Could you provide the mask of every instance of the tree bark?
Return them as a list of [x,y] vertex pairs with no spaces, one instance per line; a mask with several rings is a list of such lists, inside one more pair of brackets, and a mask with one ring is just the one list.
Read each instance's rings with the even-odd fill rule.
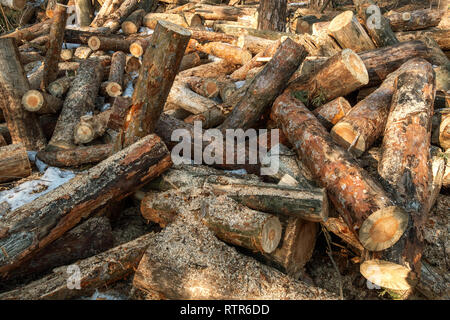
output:
[[13,39],[0,39],[0,65],[2,72],[0,72],[0,106],[3,110],[3,114],[8,125],[9,132],[14,144],[22,143],[27,150],[39,150],[45,147],[46,142],[41,128],[38,123],[36,115],[24,110],[21,104],[21,98],[30,88],[28,81],[23,68],[20,62],[18,50]]
[[413,71],[423,60],[420,58],[414,58],[406,62],[398,69],[390,74],[384,81],[381,86],[368,96],[353,107],[350,112],[333,127],[331,133],[334,140],[357,156],[361,156],[365,151],[369,149],[372,145],[383,133],[388,115],[392,97],[394,90],[394,82],[396,77],[403,72],[409,70]]
[[31,167],[27,152],[22,144],[13,144],[9,145],[0,147],[0,183],[27,177],[31,174]]
[[214,237],[212,233],[198,222],[192,222],[179,219],[166,228],[153,239],[140,263],[134,278],[133,285],[138,289],[155,292],[168,299],[313,299],[333,299],[334,295],[328,293],[322,289],[312,288],[250,258],[239,253]]
[[76,290],[68,288],[68,271],[73,270],[68,266],[63,266],[54,270],[51,274],[33,282],[21,288],[0,294],[0,299],[5,300],[17,300],[21,299],[34,300],[56,300],[71,299],[86,295],[90,295],[97,289],[124,278],[136,269],[146,249],[154,235],[153,233],[149,233],[134,240],[88,258],[80,261],[76,264],[80,269],[80,290]]
[[253,36],[249,35],[241,35],[238,39],[236,44],[243,49],[246,50],[250,51],[253,55],[257,55],[259,53],[263,51],[268,47],[273,44],[275,40],[271,40]]
[[11,278],[22,277],[33,273],[37,274],[47,270],[72,263],[78,260],[87,258],[105,251],[113,247],[113,236],[109,220],[105,217],[92,217],[69,231],[60,238],[48,246],[33,258],[12,273]]
[[124,72],[126,61],[126,54],[120,51],[116,51],[112,56],[111,64],[110,69],[108,80],[108,85],[107,83],[106,90],[107,94],[111,97],[116,97],[122,94],[123,90],[123,86]]
[[48,84],[52,82],[57,79],[58,73],[58,64],[63,42],[64,36],[64,31],[68,15],[66,6],[58,5],[57,4],[54,14],[53,22],[50,29],[48,49],[46,53],[44,64],[44,69],[41,83],[39,88],[43,91],[46,91]]
[[233,64],[243,65],[252,59],[252,56],[250,52],[229,44],[218,42],[209,42],[203,45],[197,44],[196,48],[198,51],[213,55],[223,59]]
[[287,8],[287,0],[277,0],[279,1],[271,0],[261,0],[258,10],[258,24],[257,28],[260,30],[268,30],[284,32],[286,30]]
[[88,58],[93,52],[94,51],[90,48],[86,46],[81,46],[77,48],[76,48],[74,52],[74,57],[80,59],[84,60]]
[[[113,199],[117,201],[132,193],[144,184],[160,174],[172,165],[170,155],[166,147],[156,135],[149,135],[138,142],[115,154],[89,170],[85,174],[79,175],[60,187],[33,201],[3,216],[1,224],[3,231],[0,240],[0,244],[4,249],[0,257],[0,275],[4,275],[35,255],[39,250],[45,247],[60,237],[78,223],[83,217],[87,217],[96,209]],[[39,216],[39,219],[33,219],[34,216]]]
[[124,146],[129,145],[141,137],[154,131],[157,122],[162,111],[175,77],[177,73],[186,47],[190,37],[190,33],[185,29],[169,22],[160,21],[152,37],[152,44],[145,52],[139,78],[133,94],[133,103],[126,122],[124,126]]
[[236,39],[236,37],[232,35],[210,31],[203,30],[189,29],[192,33],[191,39],[194,39],[200,42],[211,41],[209,42],[214,42],[233,43]]
[[259,119],[280,93],[286,88],[288,79],[306,57],[306,52],[303,47],[297,44],[290,39],[286,39],[281,45],[270,62],[268,62],[263,70],[254,79],[248,88],[246,93],[224,122],[219,128],[223,130],[228,129],[235,129],[239,128],[245,130],[252,127]]
[[352,11],[346,11],[333,19],[328,27],[328,30],[333,37],[335,38],[342,48],[347,48],[351,49],[356,52],[360,52],[375,49],[375,45],[362,26],[354,15]]
[[122,24],[121,27],[122,30],[125,35],[128,35],[137,33],[139,29],[142,24],[143,18],[146,12],[142,9],[138,9],[129,15]]
[[[134,11],[138,9],[139,5],[139,0],[125,0],[120,6],[119,8],[111,13],[103,24],[104,27],[108,27],[112,32],[116,32],[120,27],[121,23]],[[142,4],[146,2],[150,5],[152,5],[158,1],[152,0],[148,1],[140,1]]]
[[82,27],[86,27],[90,25],[94,17],[94,11],[92,6],[92,2],[89,0],[75,0],[75,10],[78,21],[80,26]]
[[24,9],[25,6],[27,1],[25,0],[1,0],[0,3],[1,5],[5,6],[14,10],[20,10]]
[[[370,250],[374,247],[369,245],[376,241],[367,241],[372,238],[385,240],[378,244],[377,250],[390,247],[399,239],[405,230],[408,216],[402,209],[394,205],[392,201],[379,184],[364,170],[358,165],[351,155],[336,144],[326,130],[308,109],[299,101],[292,97],[282,95],[275,101],[272,111],[271,117],[280,127],[285,135],[294,146],[300,159],[307,167],[322,186],[326,188],[330,199],[346,223],[355,234],[359,231],[358,237],[366,248]],[[375,215],[381,215],[389,220],[397,222],[397,228],[392,227],[389,231],[394,231],[390,234],[384,230],[384,223],[380,223],[370,230],[369,234],[361,231],[367,219]]]
[[390,11],[384,15],[389,21],[391,26],[394,31],[409,31],[425,29],[438,26],[441,20],[442,14],[439,10],[425,9],[420,9],[412,11],[399,13],[401,12]]
[[431,139],[433,144],[441,146],[445,150],[450,149],[450,108],[446,108],[442,109],[434,110],[434,114],[432,120],[432,135]]
[[74,135],[74,142],[77,144],[83,144],[88,143],[101,136],[106,132],[107,126],[112,112],[112,108],[96,115],[86,115],[81,117],[79,123],[75,126]]
[[73,77],[65,76],[58,79],[49,84],[48,88],[47,89],[50,94],[58,98],[62,98],[69,89],[70,88],[75,77]]
[[218,77],[230,74],[237,69],[237,66],[232,64],[225,60],[221,60],[217,61],[204,64],[179,72],[178,78],[193,77],[192,76],[196,77],[211,78],[218,78]]
[[435,40],[443,51],[450,50],[450,30],[445,30],[434,28],[429,28],[431,29],[417,31],[403,32],[397,32],[396,35],[400,42],[415,40],[420,40],[426,37],[429,37]]
[[358,15],[363,21],[366,27],[366,29],[371,38],[377,47],[381,48],[399,43],[399,41],[396,36],[392,29],[389,19],[382,15],[380,9],[373,0],[354,0]]
[[52,138],[49,143],[49,148],[60,149],[70,149],[74,148],[73,137],[74,128],[78,120],[82,116],[89,112],[94,110],[95,101],[103,74],[103,70],[102,65],[95,61],[86,60],[85,62],[81,63],[80,67],[66,98]]
[[128,52],[131,44],[139,39],[135,37],[117,37],[103,36],[97,35],[99,36],[91,36],[88,41],[88,46],[94,51],[100,50],[105,51],[119,51]]
[[192,11],[202,17],[206,20],[220,20],[237,21],[239,16],[253,15],[257,12],[256,8],[241,8],[226,6],[202,4],[196,6]]

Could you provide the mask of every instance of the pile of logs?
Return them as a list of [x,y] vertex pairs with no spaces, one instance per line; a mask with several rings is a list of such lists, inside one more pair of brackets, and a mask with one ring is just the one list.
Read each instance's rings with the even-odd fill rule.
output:
[[[373,21],[373,0],[356,0],[349,10],[324,12],[329,1],[313,12],[284,0],[237,1],[95,0],[45,1],[45,11],[19,0],[0,3],[15,10],[30,10],[26,26],[0,36],[0,181],[7,189],[35,174],[38,162],[76,172],[75,178],[16,209],[0,201],[0,277],[11,279],[47,272],[42,278],[10,291],[0,293],[0,299],[68,299],[77,297],[132,274],[134,288],[162,299],[335,299],[339,296],[304,282],[304,267],[312,257],[320,229],[334,234],[359,255],[360,272],[369,282],[384,288],[410,294],[416,289],[427,297],[449,298],[447,285],[422,277],[423,229],[439,193],[450,190],[450,75],[448,15],[438,8],[381,14]],[[211,153],[212,140],[196,142],[195,136],[213,127],[218,134],[229,130],[268,129],[257,142],[278,159],[278,172],[260,175],[267,163],[262,155],[252,162],[249,147],[235,148],[231,163],[226,148],[214,148],[216,162],[199,165],[196,154]],[[143,219],[161,226],[162,230],[114,247],[110,222],[119,203],[130,196],[139,206]],[[178,128],[188,133],[194,152],[182,155],[192,164],[172,164]],[[73,262],[81,269],[81,291],[67,288],[67,269]],[[373,171],[364,169],[364,157],[376,149],[377,162]],[[279,129],[280,141],[265,142],[274,129]]]

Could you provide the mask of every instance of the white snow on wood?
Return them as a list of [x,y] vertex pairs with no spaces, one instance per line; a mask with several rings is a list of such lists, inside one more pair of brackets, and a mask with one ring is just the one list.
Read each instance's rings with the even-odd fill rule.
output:
[[140,27],[138,31],[140,33],[146,34],[149,35],[153,34],[154,30],[147,27]]
[[[11,211],[16,209],[55,189],[75,177],[75,174],[69,170],[64,170],[54,167],[48,167],[44,174],[38,179],[27,181],[11,189],[0,192],[0,204],[6,202],[9,206]],[[1,219],[1,212],[0,217]]]
[[63,43],[62,48],[65,49],[75,49],[81,46],[81,44],[69,43]]

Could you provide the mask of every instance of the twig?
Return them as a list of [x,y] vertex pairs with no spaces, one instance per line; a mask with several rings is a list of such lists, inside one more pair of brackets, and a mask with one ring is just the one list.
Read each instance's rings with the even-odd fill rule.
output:
[[338,275],[339,286],[340,298],[342,300],[344,300],[343,293],[342,278],[338,268],[332,256],[331,241],[331,237],[327,230],[325,229],[323,225],[321,225],[322,231],[324,234],[327,244],[328,248],[327,253]]

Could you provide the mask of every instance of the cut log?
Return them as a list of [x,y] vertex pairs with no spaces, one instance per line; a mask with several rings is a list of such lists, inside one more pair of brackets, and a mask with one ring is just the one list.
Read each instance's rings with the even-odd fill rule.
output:
[[48,49],[46,53],[44,65],[44,69],[41,83],[39,88],[45,93],[49,83],[50,83],[57,79],[58,75],[58,64],[63,42],[64,36],[64,31],[68,15],[66,7],[61,5],[57,5],[54,12],[54,16],[52,24],[50,29]]
[[[33,300],[58,300],[78,298],[84,295],[91,295],[97,289],[124,278],[136,269],[146,249],[154,235],[153,233],[149,233],[134,240],[116,247],[104,252],[80,261],[73,265],[60,267],[52,271],[52,273],[21,288],[0,294],[0,299],[5,300],[18,300],[22,299]],[[80,271],[80,290],[74,290],[77,284],[72,277],[68,287],[68,276],[73,276],[76,271],[77,266]]]
[[190,89],[199,94],[207,98],[214,98],[219,96],[220,88],[221,84],[219,80],[215,79],[195,77],[191,77],[189,78],[183,79],[185,83],[189,86]]
[[31,167],[27,152],[27,151],[22,144],[13,144],[9,145],[0,147],[0,182],[4,182],[18,179],[22,178],[27,177],[31,174]]
[[192,33],[191,39],[194,39],[200,42],[210,41],[211,42],[212,42],[234,43],[236,41],[237,37],[223,33],[221,33],[210,31],[191,29],[190,30]]
[[23,66],[24,65],[36,61],[43,61],[44,59],[43,55],[42,57],[38,52],[20,52],[20,60]]
[[122,24],[121,27],[122,30],[125,35],[128,35],[137,33],[139,29],[142,24],[143,18],[146,12],[142,9],[138,9],[128,16]]
[[313,113],[325,128],[329,130],[341,119],[350,111],[352,107],[348,101],[344,97],[339,97],[313,110]]
[[25,109],[30,112],[35,112],[39,114],[58,113],[61,109],[63,105],[63,100],[60,99],[52,95],[36,90],[29,90],[23,95],[22,100],[22,104]]
[[232,64],[225,60],[220,60],[213,62],[204,64],[179,72],[178,78],[182,78],[194,76],[194,77],[213,78],[218,78],[218,77],[230,74],[237,69],[237,66]]
[[445,153],[446,163],[443,180],[443,187],[448,188],[450,188],[450,161],[448,160],[450,157],[450,150],[446,150]]
[[333,56],[343,50],[336,41],[336,40],[329,36],[327,32],[324,31],[316,35],[303,34],[301,38],[297,40],[300,44],[302,44],[311,55],[318,56]]
[[124,0],[121,4],[117,10],[113,11],[107,16],[107,20],[103,24],[103,26],[109,28],[111,32],[115,32],[119,29],[121,24],[133,11],[137,10],[140,4],[145,11],[149,12],[151,7],[157,3],[158,1],[153,0],[143,1],[133,0]]
[[316,70],[316,72],[307,76],[298,78],[292,82],[282,95],[290,100],[292,96],[299,101],[308,105],[316,108],[327,102],[339,97],[344,96],[367,84],[369,80],[367,70],[363,62],[359,56],[350,49],[345,49],[330,58]]
[[241,8],[233,7],[222,5],[221,6],[217,5],[199,4],[201,5],[196,6],[193,12],[201,16],[206,20],[218,20],[237,21],[239,16],[253,15],[257,12],[256,8]]
[[149,13],[144,16],[143,21],[143,25],[151,29],[155,29],[158,22],[159,21],[167,21],[182,27],[186,28],[190,27],[189,26],[186,20],[181,15],[177,14],[155,13]]
[[[4,249],[0,257],[0,274],[4,275],[9,271],[14,269],[33,256],[41,249],[53,242],[78,223],[82,217],[87,217],[96,209],[113,199],[117,201],[125,197],[170,167],[171,163],[170,155],[166,147],[156,135],[149,135],[138,142],[115,154],[89,170],[85,174],[79,175],[63,185],[32,202],[10,212],[2,217],[1,225],[3,230],[0,240],[0,244]],[[33,219],[35,215],[41,218]]]
[[149,39],[140,39],[135,41],[130,45],[129,50],[129,51],[133,56],[138,58],[144,55],[145,51],[150,44],[151,42],[151,37],[147,38]]
[[13,32],[2,35],[0,38],[14,38],[17,45],[21,44],[25,41],[30,41],[38,37],[49,33],[50,27],[54,19],[48,19],[38,23],[34,24],[28,27],[27,27],[13,31]]
[[363,51],[375,49],[375,46],[373,42],[357,19],[352,11],[345,11],[333,19],[328,27],[328,30],[332,36],[336,39],[342,48],[347,48],[351,49],[356,52],[361,52]]
[[110,15],[118,9],[122,1],[114,0],[105,0],[97,14],[93,20],[90,25],[92,27],[99,27],[103,26],[103,25]]
[[431,140],[433,144],[441,146],[445,150],[450,149],[450,108],[435,110],[432,120],[432,133]]
[[88,143],[101,136],[106,132],[107,126],[112,112],[112,108],[96,115],[85,115],[80,118],[80,122],[75,126],[74,133],[74,142],[77,144],[81,144]]
[[132,103],[131,99],[126,97],[117,97],[114,102],[111,108],[110,116],[109,116],[107,124],[107,128],[114,130],[119,131],[123,128],[126,116],[130,107],[131,107]]
[[397,32],[396,35],[399,41],[421,40],[425,37],[429,37],[435,40],[443,51],[450,50],[450,30],[445,30],[434,28],[418,31],[401,32]]
[[286,30],[287,8],[287,0],[271,1],[273,0],[261,0],[258,9],[258,23],[257,28],[260,30],[267,30],[284,32]]
[[88,46],[94,51],[100,50],[105,51],[118,51],[129,52],[130,45],[138,39],[134,38],[116,37],[102,36],[91,36],[88,41]]
[[226,118],[223,108],[219,106],[213,106],[213,107],[201,113],[197,114],[193,114],[183,118],[185,122],[193,125],[196,121],[200,121],[203,129],[215,128],[216,127],[223,123]]
[[93,163],[97,163],[104,160],[113,154],[114,148],[113,144],[105,144],[101,145],[83,146],[67,150],[45,151],[39,151],[36,156],[45,163],[52,166],[58,167],[62,167],[79,166],[83,164]]
[[190,112],[194,114],[199,114],[205,112],[210,109],[216,106],[217,104],[216,102],[210,99],[200,95],[191,90],[186,83],[180,81],[184,81],[182,79],[175,81],[173,85],[167,98],[167,102]]
[[265,67],[254,79],[251,83],[244,96],[232,111],[228,117],[220,127],[222,129],[235,129],[239,128],[245,130],[252,127],[267,110],[271,105],[276,97],[286,88],[288,80],[305,58],[307,54],[303,47],[299,45],[290,39],[286,39],[280,46],[271,61],[267,63]]
[[25,6],[27,1],[25,0],[1,0],[0,3],[1,5],[5,6],[14,10],[20,10],[24,9]]
[[[192,222],[179,219],[166,228],[153,239],[140,263],[132,283],[136,288],[157,293],[168,299],[313,299],[333,299],[334,296],[319,288],[312,288],[287,276],[276,270],[261,264],[254,259],[244,256],[217,239],[206,227],[197,222]],[[245,278],[246,285],[242,285]],[[202,266],[201,271],[198,265]]]
[[243,65],[252,59],[252,56],[250,52],[229,44],[218,42],[210,42],[203,45],[199,44],[195,47],[198,51],[213,55],[223,59],[233,64]]
[[141,137],[154,131],[157,122],[162,111],[180,64],[190,37],[190,32],[183,28],[169,22],[164,21],[160,21],[152,37],[152,43],[147,49],[144,55],[138,81],[133,94],[133,103],[126,122],[124,126],[124,146],[129,145]]
[[69,89],[70,88],[75,77],[72,77],[66,76],[61,78],[60,78],[49,84],[48,88],[47,89],[50,94],[56,97],[61,98],[62,98]]
[[250,60],[237,70],[231,74],[231,78],[236,81],[240,80],[244,80],[251,69],[263,66],[265,62],[260,62],[259,59],[265,57],[272,58],[280,46],[282,41],[275,41],[270,44],[267,48],[257,54]]
[[[395,201],[403,206],[410,212],[417,227],[423,224],[430,209],[427,204],[430,194],[429,184],[432,180],[430,149],[431,126],[435,93],[435,76],[430,63],[422,61],[413,70],[409,69],[399,75],[395,81],[390,111],[384,132],[384,136],[381,151],[381,157],[378,169],[379,174],[392,189]],[[410,160],[412,156],[415,161]]]
[[[365,239],[364,243],[368,243],[367,239],[379,239],[383,242],[378,244],[378,250],[382,247],[387,248],[396,243],[405,230],[408,219],[408,215],[399,207],[395,206],[389,196],[375,180],[364,170],[360,167],[350,154],[337,145],[326,130],[308,109],[299,101],[288,95],[282,95],[275,102],[272,110],[271,117],[280,127],[295,149],[300,159],[307,167],[320,184],[327,189],[329,197],[347,225],[356,234],[359,230],[358,239]],[[369,235],[362,231],[361,227],[368,218],[381,215],[385,219],[371,229]],[[391,225],[386,229],[388,222],[396,222],[395,226]]]
[[71,60],[73,57],[73,55],[74,53],[72,49],[62,49],[60,55],[60,60],[67,61]]
[[80,117],[94,110],[95,98],[99,89],[100,83],[103,76],[103,70],[102,65],[95,61],[85,60],[80,66],[77,74],[68,93],[66,98],[52,138],[49,143],[48,147],[59,149],[70,149],[74,147],[73,138],[74,127]]
[[92,217],[66,233],[60,238],[48,246],[34,257],[15,271],[10,277],[15,278],[35,273],[36,274],[54,268],[72,263],[78,260],[87,258],[105,251],[113,247],[113,236],[109,219],[105,217]]
[[390,11],[384,15],[389,21],[391,26],[394,31],[409,31],[425,29],[438,26],[441,20],[442,14],[439,10],[427,9],[414,10],[414,11],[401,12]]
[[120,51],[116,51],[112,56],[111,64],[110,69],[108,80],[106,87],[106,93],[111,97],[116,97],[122,94],[123,90],[123,86],[124,72],[126,61],[126,54]]
[[78,58],[79,59],[83,59],[83,60],[88,58],[93,52],[94,51],[90,48],[85,46],[81,46],[77,48],[76,48],[74,53],[74,57]]
[[14,144],[23,144],[27,150],[39,150],[45,147],[46,142],[42,130],[39,125],[37,120],[37,116],[23,109],[21,102],[22,97],[30,88],[23,68],[20,62],[18,50],[13,39],[0,39],[0,65],[2,72],[0,72],[0,106],[3,112],[4,117],[7,123],[10,135]]
[[75,10],[78,23],[81,27],[86,27],[90,25],[94,17],[94,11],[92,6],[92,2],[89,0],[75,0]]
[[282,227],[278,218],[272,215],[249,209],[243,205],[237,203],[225,196],[220,196],[203,200],[201,210],[202,220],[210,230],[212,230],[218,238],[226,242],[240,246],[251,250],[255,252],[271,253],[276,249],[280,241],[282,232]]
[[251,53],[255,55],[266,49],[266,48],[272,44],[273,44],[274,40],[270,40],[249,35],[240,35],[237,41],[237,45],[243,49],[246,50],[250,51]]
[[420,58],[416,58],[410,60],[405,63],[398,69],[390,74],[384,81],[381,86],[368,96],[353,107],[347,115],[343,118],[332,128],[331,133],[334,140],[348,150],[358,157],[371,147],[374,142],[380,137],[384,130],[390,107],[392,97],[394,90],[394,82],[396,77],[401,73],[408,70],[412,71],[424,60]]
[[363,21],[366,27],[366,29],[371,38],[377,47],[381,48],[397,44],[399,41],[396,36],[391,27],[390,21],[386,17],[382,15],[380,9],[373,0],[358,0],[354,1],[357,11],[358,15]]

